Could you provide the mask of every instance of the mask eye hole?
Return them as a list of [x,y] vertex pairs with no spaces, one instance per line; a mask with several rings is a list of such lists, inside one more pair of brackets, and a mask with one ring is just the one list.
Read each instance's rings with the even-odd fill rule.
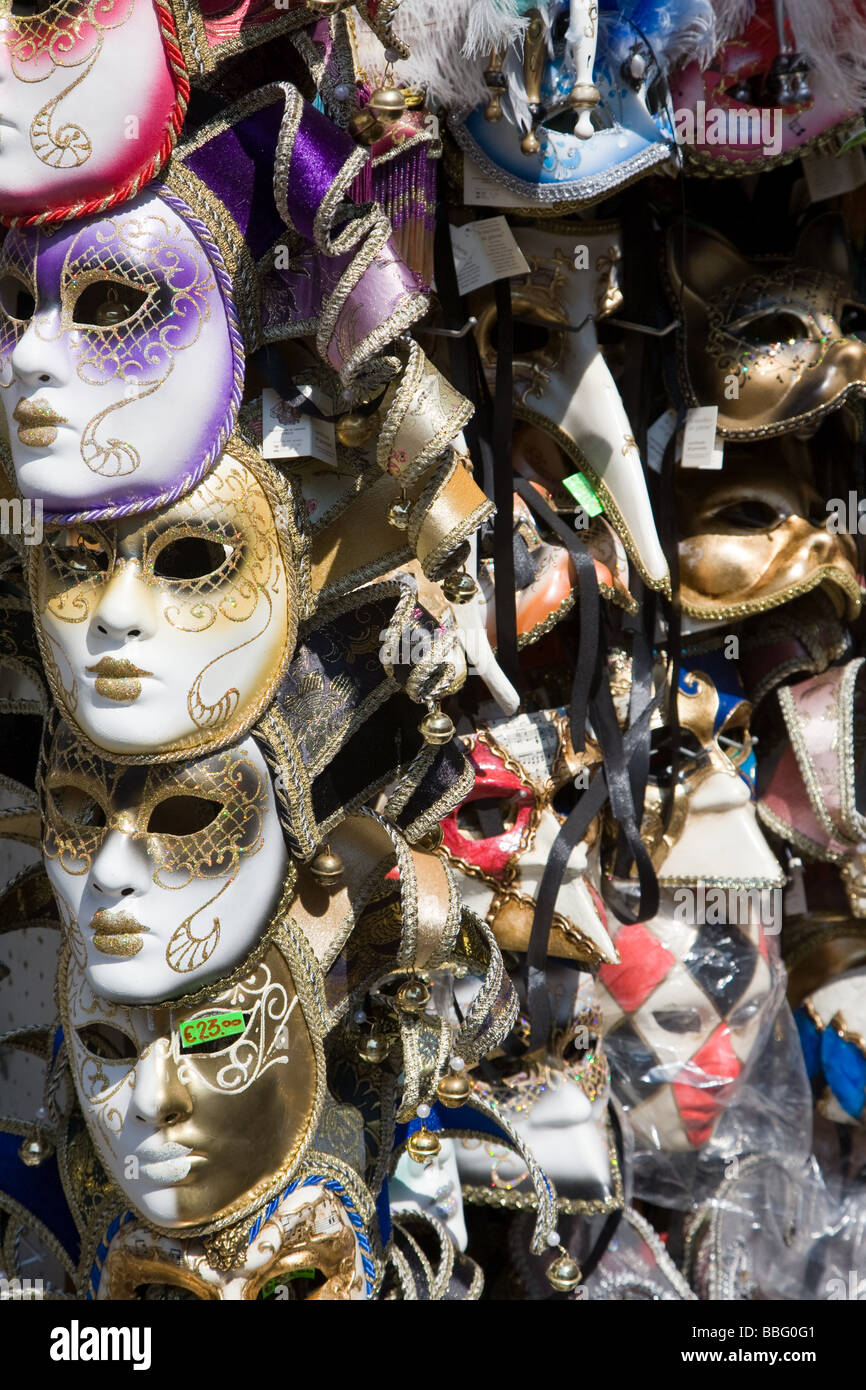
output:
[[166,797],[153,808],[148,821],[147,834],[185,836],[196,834],[203,830],[215,820],[223,809],[223,803],[191,795],[177,795]]
[[135,1301],[202,1301],[193,1290],[169,1283],[149,1283],[136,1286],[133,1297]]
[[258,1301],[304,1301],[310,1298],[327,1283],[327,1278],[321,1271],[313,1267],[309,1267],[280,1274],[268,1280],[256,1296]]
[[759,499],[739,499],[715,512],[712,525],[720,529],[738,533],[767,532],[779,525],[783,519],[776,508],[770,504]]
[[33,18],[47,12],[52,6],[55,0],[12,0],[10,15],[19,18]]
[[7,274],[0,277],[0,306],[7,317],[21,323],[29,322],[35,311],[36,305],[35,298],[30,288],[14,275]]
[[88,578],[101,573],[107,573],[110,565],[110,556],[108,550],[101,541],[76,530],[64,528],[63,530],[47,533],[46,542],[54,559],[81,579]]
[[701,1016],[697,1009],[669,1009],[653,1011],[653,1017],[658,1026],[667,1032],[680,1035],[700,1032],[702,1025]]
[[512,830],[516,823],[519,807],[513,800],[487,797],[464,803],[457,811],[457,822],[459,830],[468,837],[479,841],[498,837]]
[[83,828],[103,829],[106,825],[106,816],[103,808],[96,798],[75,785],[61,785],[50,787],[50,796],[59,815],[66,821]]
[[[671,733],[668,728],[652,730],[649,772],[650,780],[657,783],[663,783],[669,780],[672,767],[672,750]],[[687,772],[691,764],[704,760],[705,754],[696,735],[681,727],[679,742],[679,769],[681,773]]]
[[763,994],[748,1001],[733,1012],[729,1019],[729,1023],[732,1028],[739,1029],[753,1021],[766,1004],[768,996]]
[[866,308],[853,304],[848,304],[842,310],[839,321],[842,334],[847,337],[856,337],[861,338],[866,337]]
[[814,335],[808,322],[795,313],[779,310],[758,315],[730,330],[742,341],[758,346],[766,346],[786,344],[791,345],[804,341],[814,341]]
[[203,536],[188,536],[169,541],[159,552],[153,563],[153,573],[162,578],[177,580],[192,580],[207,577],[217,572],[233,554],[233,548]]
[[104,1060],[117,1061],[124,1060],[135,1061],[138,1057],[138,1050],[132,1039],[120,1029],[107,1023],[85,1025],[76,1029],[77,1036],[88,1053]]
[[147,290],[106,280],[92,282],[83,289],[75,301],[72,314],[73,322],[78,325],[109,329],[124,323],[135,315],[149,297]]

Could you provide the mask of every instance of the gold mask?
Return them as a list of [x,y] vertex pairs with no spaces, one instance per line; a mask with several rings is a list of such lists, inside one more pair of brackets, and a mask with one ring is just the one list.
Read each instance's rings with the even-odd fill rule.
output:
[[293,651],[297,632],[298,594],[292,544],[294,537],[292,503],[278,476],[248,447],[235,439],[213,472],[180,502],[144,516],[115,522],[46,529],[45,542],[30,560],[31,593],[41,651],[55,700],[66,718],[90,744],[125,762],[165,760],[214,750],[244,735],[270,701]]
[[[73,957],[61,959],[58,990],[75,1090],[98,1156],[127,1201],[148,1222],[190,1235],[231,1224],[289,1179],[315,1128],[324,1086],[321,1048],[314,1039],[288,963],[277,947],[270,947],[248,974],[202,1004],[183,1007],[125,1008],[95,997]],[[219,1019],[229,1013],[244,1015],[243,1032],[226,1035]]]
[[832,213],[816,220],[803,232],[792,261],[750,261],[716,231],[692,224],[672,229],[668,240],[667,267],[676,313],[684,315],[679,345],[682,384],[689,404],[719,407],[718,433],[729,438],[759,438],[799,429],[841,405],[846,398],[866,392],[866,310],[853,294],[853,268],[840,221]]
[[861,597],[856,575],[856,548],[850,535],[830,532],[826,509],[809,481],[800,457],[798,441],[785,439],[755,447],[743,446],[727,450],[722,471],[680,470],[677,480],[681,601],[684,612],[701,619],[736,619],[773,608],[824,584],[840,612],[852,620],[860,610]]

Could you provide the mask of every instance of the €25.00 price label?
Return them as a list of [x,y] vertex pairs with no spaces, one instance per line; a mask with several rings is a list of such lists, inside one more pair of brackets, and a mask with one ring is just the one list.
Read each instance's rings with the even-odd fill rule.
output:
[[183,1023],[179,1029],[181,1043],[186,1050],[219,1039],[223,1039],[243,1032],[246,1025],[244,1015],[240,1010],[196,1019]]

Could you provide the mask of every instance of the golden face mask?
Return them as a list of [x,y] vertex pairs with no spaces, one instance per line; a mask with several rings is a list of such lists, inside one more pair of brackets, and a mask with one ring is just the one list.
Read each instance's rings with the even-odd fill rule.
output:
[[134,1222],[124,1225],[111,1242],[97,1298],[117,1301],[307,1301],[356,1301],[366,1297],[361,1248],[346,1209],[337,1194],[326,1189],[323,1184],[297,1186],[281,1202],[230,1270],[214,1269],[201,1243],[158,1234]]
[[293,650],[297,630],[298,594],[291,545],[291,503],[276,474],[248,447],[235,440],[216,468],[195,490],[177,504],[125,521],[50,528],[30,563],[31,593],[39,640],[54,699],[69,722],[89,743],[127,763],[200,755],[242,737],[270,701]]
[[132,768],[108,763],[86,749],[62,723],[54,738],[43,775],[44,803],[43,856],[70,946],[92,989],[107,999],[122,1003],[159,1002],[221,979],[249,955],[266,930],[287,883],[288,857],[278,818],[272,785],[263,756],[252,738],[195,762]]
[[861,597],[856,575],[856,548],[850,535],[829,531],[827,511],[803,467],[798,442],[788,439],[728,449],[721,471],[680,470],[677,480],[681,600],[684,611],[694,617],[720,620],[741,617],[771,609],[823,584],[842,615],[852,619],[859,613]]
[[866,308],[854,295],[850,253],[838,218],[830,213],[810,224],[801,237],[791,262],[750,261],[717,232],[692,224],[672,229],[668,242],[667,266],[674,307],[684,318],[679,340],[680,366],[684,391],[690,405],[719,406],[718,434],[740,439],[765,437],[803,428],[854,395],[866,393]]
[[[62,960],[57,984],[75,1090],[92,1140],[103,1165],[132,1207],[147,1221],[192,1235],[215,1223],[224,1226],[280,1187],[298,1160],[316,1124],[323,1087],[322,1053],[312,1034],[288,964],[279,950],[272,946],[247,976],[199,1006],[145,1009],[113,1005],[94,995],[73,956]],[[227,1031],[226,1015],[242,1020],[242,1032]]]

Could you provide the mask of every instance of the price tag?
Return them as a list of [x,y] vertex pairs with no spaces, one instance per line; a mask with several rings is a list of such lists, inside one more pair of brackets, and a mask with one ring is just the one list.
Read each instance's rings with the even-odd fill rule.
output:
[[199,1018],[183,1023],[178,1030],[182,1046],[186,1049],[193,1048],[205,1043],[242,1033],[247,1025],[242,1011],[233,1011],[226,1013]]
[[866,181],[866,157],[862,148],[858,146],[838,155],[833,153],[818,153],[802,157],[802,164],[810,199],[812,203],[850,192],[859,187]]
[[514,194],[485,174],[473,160],[464,155],[463,166],[463,203],[470,206],[496,206],[514,208],[516,199]]
[[262,413],[263,454],[266,459],[314,457],[334,468],[337,464],[335,429],[333,423],[302,413],[282,400],[274,390],[267,388],[262,393]]
[[710,469],[721,469],[723,465],[724,446],[716,439],[718,406],[693,408],[687,412],[683,442],[681,463],[683,468]]
[[463,295],[496,280],[529,273],[529,267],[503,215],[470,223],[463,226],[450,228],[459,293]]
[[581,472],[577,472],[563,479],[563,485],[590,517],[600,515],[604,509],[603,505],[592,486]]

